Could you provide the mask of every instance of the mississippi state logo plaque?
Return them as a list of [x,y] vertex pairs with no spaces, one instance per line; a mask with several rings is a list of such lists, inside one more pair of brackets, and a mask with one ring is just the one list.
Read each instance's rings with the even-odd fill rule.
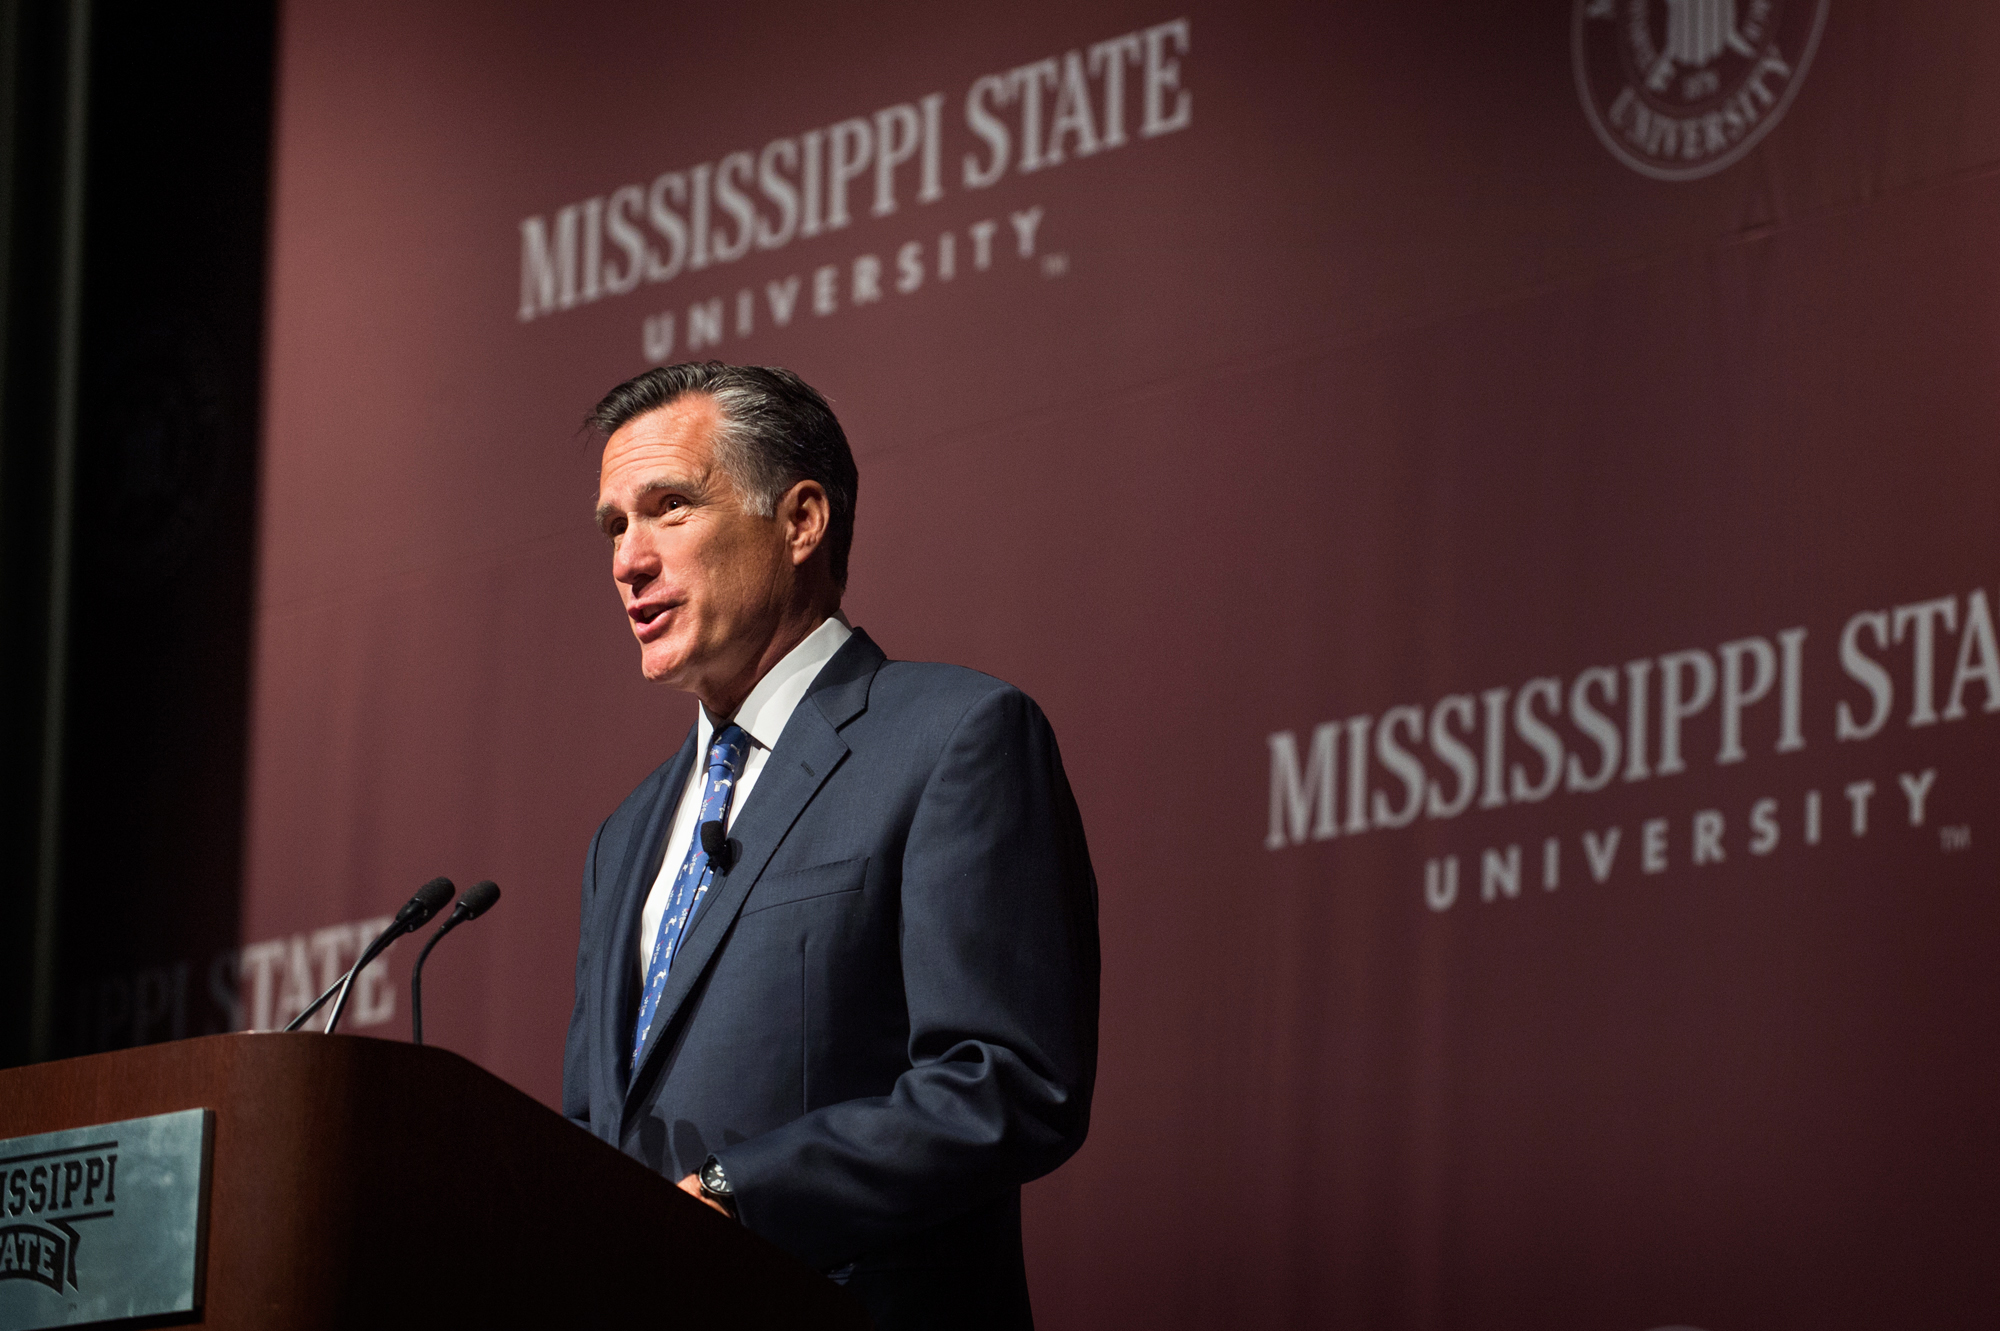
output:
[[1693,180],[1721,170],[1745,156],[1782,118],[1804,78],[1822,32],[1830,0],[1574,0],[1573,68],[1585,113],[1598,137],[1619,160],[1642,174],[1659,180]]

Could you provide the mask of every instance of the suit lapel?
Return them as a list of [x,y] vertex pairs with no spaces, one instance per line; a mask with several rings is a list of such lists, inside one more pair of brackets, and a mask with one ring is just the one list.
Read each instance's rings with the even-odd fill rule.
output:
[[849,750],[838,730],[866,707],[869,684],[886,658],[866,635],[858,629],[826,665],[793,714],[732,828],[731,840],[740,845],[742,859],[712,885],[705,902],[689,926],[659,1001],[634,1084],[645,1076],[695,984],[707,968],[750,891],[789,830]]
[[615,896],[611,902],[610,945],[602,963],[606,970],[606,983],[600,986],[599,1040],[601,1054],[613,1069],[621,1099],[629,1089],[630,1049],[628,1044],[637,1016],[638,969],[636,959],[643,906],[666,852],[664,843],[694,760],[696,729],[692,725],[679,753],[664,769],[664,777],[647,813],[642,833],[628,839],[624,861],[617,871]]

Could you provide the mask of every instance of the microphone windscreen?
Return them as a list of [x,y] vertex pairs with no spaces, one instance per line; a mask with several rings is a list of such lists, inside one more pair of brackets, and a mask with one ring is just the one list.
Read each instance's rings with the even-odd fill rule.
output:
[[425,923],[450,902],[456,890],[450,879],[440,876],[426,883],[417,891],[399,914],[398,918],[412,929]]
[[455,912],[468,920],[478,917],[497,903],[501,895],[499,887],[490,880],[481,880],[470,887],[459,900]]
[[727,842],[724,824],[719,820],[710,820],[701,823],[699,829],[700,844],[705,853],[713,860],[723,859]]

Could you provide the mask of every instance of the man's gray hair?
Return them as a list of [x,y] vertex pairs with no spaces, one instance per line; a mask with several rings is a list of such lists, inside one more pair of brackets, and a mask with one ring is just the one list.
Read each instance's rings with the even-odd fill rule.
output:
[[830,516],[826,540],[834,582],[845,589],[859,475],[844,432],[824,398],[791,371],[774,367],[732,366],[713,361],[656,367],[612,389],[587,416],[585,425],[607,439],[626,423],[693,393],[707,394],[716,402],[722,424],[715,441],[719,465],[731,476],[750,510],[765,518],[773,515],[778,497],[800,480],[816,480],[829,496]]

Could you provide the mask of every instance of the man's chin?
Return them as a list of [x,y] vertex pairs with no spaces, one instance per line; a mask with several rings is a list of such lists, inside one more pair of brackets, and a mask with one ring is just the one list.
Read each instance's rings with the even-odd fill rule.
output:
[[685,670],[686,661],[683,653],[658,651],[656,645],[641,646],[641,674],[648,682],[676,687]]

